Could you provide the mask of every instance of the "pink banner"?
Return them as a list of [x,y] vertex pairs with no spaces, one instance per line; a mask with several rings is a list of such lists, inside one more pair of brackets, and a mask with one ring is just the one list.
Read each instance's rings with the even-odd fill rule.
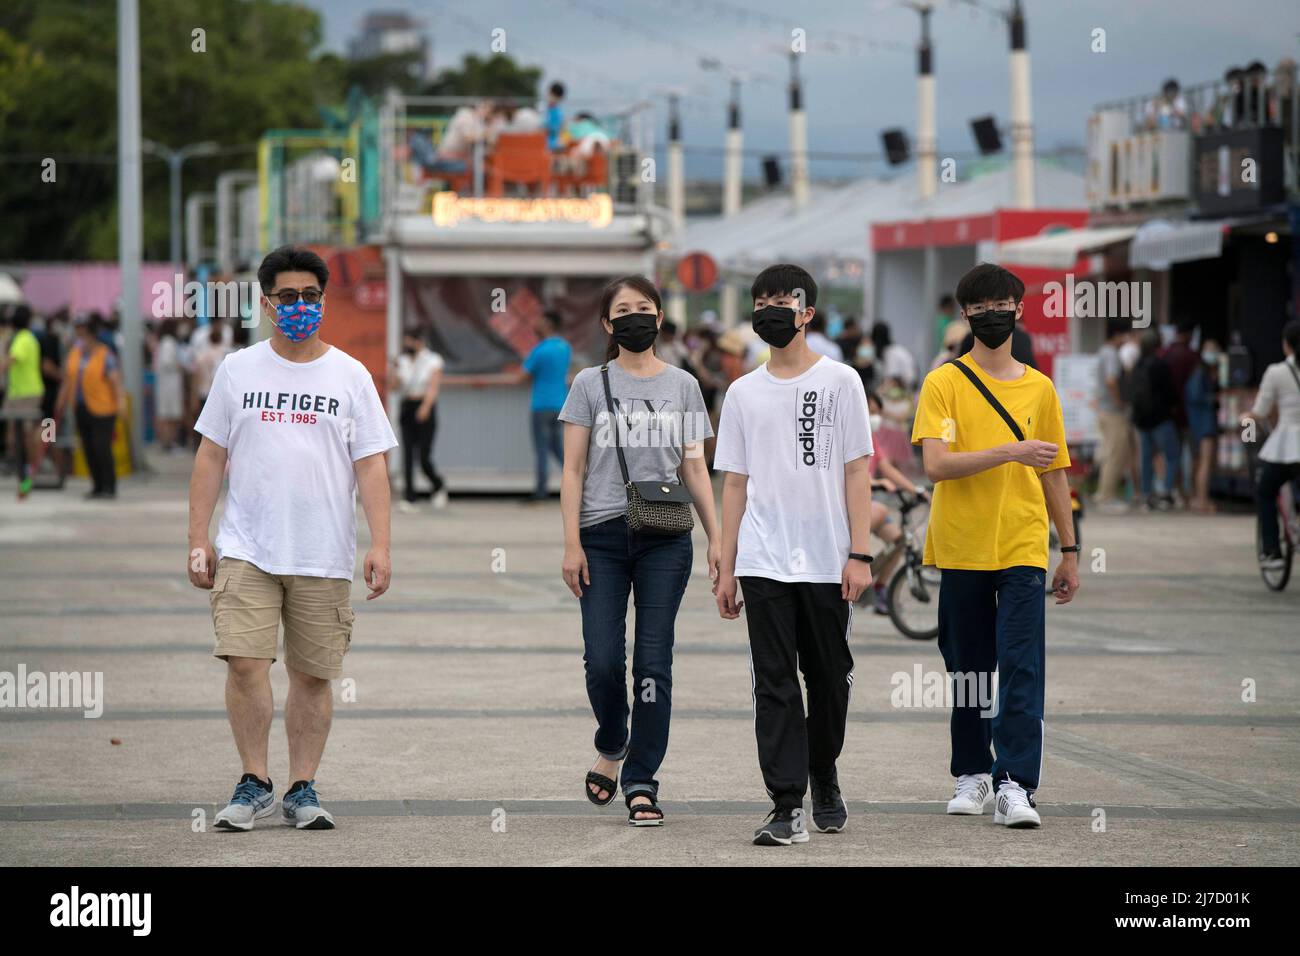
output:
[[[96,311],[109,315],[120,296],[119,266],[115,263],[92,263],[34,263],[18,264],[23,292],[30,306],[39,313],[48,313],[67,306],[73,313]],[[145,263],[141,265],[139,310],[142,315],[150,315],[154,296],[152,289],[156,282],[163,282],[172,287],[175,270],[172,265],[163,263]]]

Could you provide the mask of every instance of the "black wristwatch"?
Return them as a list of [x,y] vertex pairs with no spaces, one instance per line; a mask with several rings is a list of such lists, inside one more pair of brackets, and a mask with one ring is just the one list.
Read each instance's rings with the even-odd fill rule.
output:
[[847,558],[858,560],[869,564],[873,562],[874,559],[872,555],[868,554],[850,552]]
[[1070,553],[1081,553],[1081,547],[1078,543],[1074,545],[1060,547],[1059,551],[1063,554]]

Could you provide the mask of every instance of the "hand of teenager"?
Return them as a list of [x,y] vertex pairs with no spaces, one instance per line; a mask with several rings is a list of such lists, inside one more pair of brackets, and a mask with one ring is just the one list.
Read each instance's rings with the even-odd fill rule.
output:
[[190,582],[193,586],[204,589],[211,589],[214,584],[217,559],[215,551],[210,542],[206,540],[191,547],[187,561],[187,571]]
[[711,541],[708,546],[706,560],[709,578],[714,584],[715,593],[716,591],[716,584],[721,572],[721,543],[716,541]]
[[562,575],[566,584],[577,598],[582,596],[581,584],[590,585],[589,571],[584,549],[579,547],[574,549],[566,548],[562,565]]
[[856,602],[861,595],[872,583],[871,567],[869,563],[851,558],[846,561],[842,574],[842,599],[851,602]]
[[417,422],[422,423],[428,421],[431,413],[431,407],[421,404],[417,409],[415,416]]
[[1057,444],[1034,439],[1029,439],[1024,441],[1012,443],[1008,446],[1011,459],[1022,464],[1037,468],[1047,468],[1056,459],[1058,448]]
[[720,615],[723,619],[732,620],[738,618],[741,610],[744,605],[744,601],[737,601],[737,590],[738,584],[734,575],[720,572],[714,586],[714,591]]
[[1073,553],[1062,556],[1052,580],[1052,590],[1056,597],[1056,605],[1070,603],[1080,586],[1078,571],[1077,555]]
[[388,549],[372,548],[366,554],[364,562],[364,576],[365,582],[370,591],[365,600],[372,600],[380,596],[387,591],[391,580],[391,557]]
[[881,478],[873,481],[873,488],[878,488],[888,493],[892,493],[897,490],[897,486],[891,479]]

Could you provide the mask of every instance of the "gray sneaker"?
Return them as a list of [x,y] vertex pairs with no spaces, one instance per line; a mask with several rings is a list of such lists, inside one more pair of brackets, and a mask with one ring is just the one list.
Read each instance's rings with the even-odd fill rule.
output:
[[297,782],[282,799],[282,814],[284,823],[300,829],[333,829],[335,824],[332,816],[320,806],[317,794],[314,788],[314,780]]
[[246,773],[240,780],[228,805],[216,814],[213,828],[232,831],[252,831],[256,819],[268,816],[274,812],[275,804],[273,789],[266,787],[254,774]]

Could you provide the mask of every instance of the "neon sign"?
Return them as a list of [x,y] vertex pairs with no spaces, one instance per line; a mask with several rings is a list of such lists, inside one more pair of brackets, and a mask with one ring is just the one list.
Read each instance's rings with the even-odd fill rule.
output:
[[607,194],[595,194],[585,197],[503,198],[462,196],[449,191],[435,193],[433,199],[432,214],[435,225],[442,227],[454,227],[464,220],[475,220],[486,223],[528,223],[551,222],[584,223],[594,228],[605,228],[612,222],[613,211],[611,197]]

